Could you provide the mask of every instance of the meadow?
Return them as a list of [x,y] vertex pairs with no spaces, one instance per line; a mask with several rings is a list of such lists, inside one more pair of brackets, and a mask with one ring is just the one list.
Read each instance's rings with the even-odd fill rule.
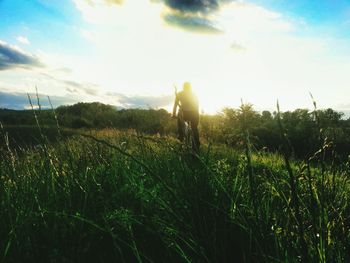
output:
[[54,141],[50,141],[43,130],[39,134],[37,144],[14,148],[8,137],[9,132],[3,127],[1,133],[0,166],[0,254],[1,262],[346,262],[350,260],[350,246],[349,163],[345,162],[336,166],[322,160],[326,145],[307,162],[294,160],[286,153],[274,153],[254,150],[246,139],[246,148],[242,150],[219,144],[203,144],[199,156],[189,152],[173,137],[142,135],[133,131],[123,131],[112,129],[81,131],[60,136]]
[[[5,110],[0,115],[11,124],[0,126],[0,262],[348,262],[350,253],[350,194],[348,144],[348,121],[341,120],[341,115],[331,110],[310,112],[306,110],[282,113],[255,112],[250,105],[244,105],[239,109],[224,109],[224,116],[202,116],[201,124],[202,146],[198,155],[175,139],[175,123],[165,111],[141,110],[115,112],[111,107],[96,104],[79,104],[51,111],[18,112]],[[114,122],[114,129],[97,126]],[[76,124],[90,125],[76,128]],[[26,125],[18,124],[27,121]]]

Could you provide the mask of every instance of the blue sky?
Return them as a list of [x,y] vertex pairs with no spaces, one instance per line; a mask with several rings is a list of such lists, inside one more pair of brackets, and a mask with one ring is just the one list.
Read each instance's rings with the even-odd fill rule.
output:
[[87,45],[84,45],[83,40],[77,32],[77,28],[83,23],[80,12],[75,7],[74,3],[69,0],[0,0],[0,13],[1,21],[0,26],[1,38],[9,43],[16,43],[16,38],[20,35],[25,35],[29,36],[33,45],[27,47],[27,50],[34,51],[37,49],[43,49],[49,51],[58,51],[67,52],[80,51],[81,48],[85,49]]
[[329,20],[333,21],[344,16],[348,15],[349,7],[350,4],[348,0],[307,0],[309,1],[301,0],[296,0],[292,1],[286,0],[253,0],[253,2],[258,4],[284,13],[290,15],[298,16],[313,22],[319,23],[320,22]]
[[350,0],[292,0],[294,1],[286,0],[253,0],[252,2],[282,13],[283,14],[292,18],[304,20],[309,26],[310,28],[306,33],[318,35],[317,34],[325,36],[327,33],[337,37],[350,37],[349,23],[350,11]]
[[197,1],[163,0],[156,1],[138,0],[0,0],[0,103],[0,107],[18,108],[25,107],[22,100],[17,99],[23,94],[33,92],[37,86],[41,94],[53,96],[61,104],[68,104],[80,101],[98,101],[124,107],[164,107],[169,109],[174,85],[180,86],[184,81],[191,81],[199,96],[204,112],[216,112],[225,106],[238,107],[241,98],[254,104],[257,109],[273,109],[277,98],[286,109],[312,107],[308,94],[312,92],[322,107],[332,107],[339,110],[350,111],[350,92],[348,88],[350,64],[350,1],[340,0],[297,0],[293,1],[253,0],[229,1],[225,0]]

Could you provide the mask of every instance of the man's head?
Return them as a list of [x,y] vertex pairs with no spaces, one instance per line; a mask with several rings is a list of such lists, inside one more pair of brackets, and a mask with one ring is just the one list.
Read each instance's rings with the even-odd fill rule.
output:
[[183,85],[183,90],[187,92],[192,90],[192,88],[190,82],[185,82]]

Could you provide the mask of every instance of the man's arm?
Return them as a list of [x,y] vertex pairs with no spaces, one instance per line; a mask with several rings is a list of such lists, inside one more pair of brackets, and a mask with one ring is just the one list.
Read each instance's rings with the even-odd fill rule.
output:
[[177,108],[179,103],[179,99],[177,95],[176,96],[173,108],[173,115],[171,116],[175,117],[176,115]]

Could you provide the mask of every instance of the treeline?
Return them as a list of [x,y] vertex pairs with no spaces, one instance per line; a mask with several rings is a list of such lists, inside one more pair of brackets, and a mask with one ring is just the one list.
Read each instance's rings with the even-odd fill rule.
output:
[[293,111],[279,112],[274,112],[264,111],[260,113],[254,110],[252,104],[246,104],[237,109],[229,108],[224,108],[220,114],[213,116],[203,116],[201,121],[202,131],[202,136],[208,140],[222,142],[235,147],[244,147],[247,140],[258,150],[280,151],[283,144],[283,133],[287,137],[293,156],[300,158],[309,158],[321,148],[325,149],[325,153],[334,157],[348,158],[350,151],[350,119],[344,119],[344,114],[331,109],[319,110],[297,109]]
[[[344,119],[343,113],[331,109],[319,110],[298,109],[279,113],[266,111],[260,112],[255,111],[252,105],[246,104],[237,109],[226,108],[216,115],[201,115],[200,128],[202,140],[215,143],[223,143],[236,148],[242,147],[247,139],[259,150],[279,151],[282,144],[281,132],[286,134],[293,149],[293,153],[296,157],[303,158],[310,156],[323,146],[328,146],[328,152],[333,152],[343,157],[348,157],[350,148],[350,119]],[[38,123],[43,126],[57,126],[76,129],[83,128],[92,128],[96,129],[103,128],[132,129],[142,133],[166,135],[176,134],[176,122],[166,110],[144,109],[124,109],[118,110],[113,106],[100,103],[78,103],[71,106],[61,106],[54,110],[28,110],[18,111],[4,109],[0,111],[0,122],[6,126],[34,126]]]
[[122,109],[118,110],[113,106],[100,103],[78,103],[71,106],[62,106],[57,108],[56,113],[61,126],[73,128],[106,128],[129,129],[134,129],[140,132],[152,134],[160,133],[161,135],[169,132],[171,128],[169,126],[170,115],[166,110],[162,109],[157,110],[153,109]]
[[57,124],[61,127],[74,129],[89,128],[99,129],[103,128],[134,129],[143,133],[155,134],[159,133],[163,135],[175,130],[175,124],[171,120],[170,115],[166,110],[162,109],[157,110],[153,109],[122,109],[118,110],[113,106],[95,102],[93,103],[79,103],[69,106],[61,106],[53,110],[20,110],[22,111],[3,109],[0,110],[0,120],[4,125],[19,126],[36,126],[38,119],[39,125],[46,126],[57,126]]

